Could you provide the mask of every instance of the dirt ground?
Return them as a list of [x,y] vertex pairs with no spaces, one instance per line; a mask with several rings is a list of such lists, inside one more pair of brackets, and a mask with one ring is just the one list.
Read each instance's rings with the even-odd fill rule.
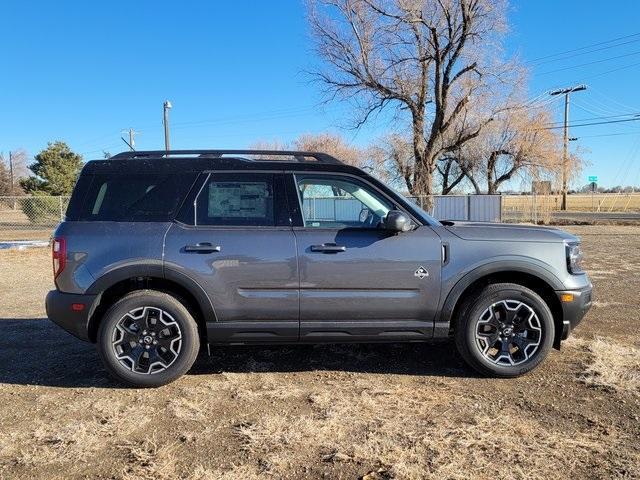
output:
[[44,319],[43,296],[51,286],[51,266],[47,249],[0,252],[0,478],[219,479],[282,478],[310,479],[471,478],[640,478],[640,227],[586,227],[566,228],[580,235],[587,254],[586,265],[596,287],[596,305],[560,352],[553,351],[541,367],[524,377],[511,380],[481,379],[463,364],[451,344],[253,347],[226,347],[215,350],[212,357],[202,356],[191,373],[171,385],[155,390],[124,389],[113,383],[102,368],[92,345],[81,343]]

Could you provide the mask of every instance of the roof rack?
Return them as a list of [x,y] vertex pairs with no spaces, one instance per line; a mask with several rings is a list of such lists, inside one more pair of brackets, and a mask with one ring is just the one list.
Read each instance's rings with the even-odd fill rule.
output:
[[287,158],[280,159],[272,158],[263,159],[255,158],[243,158],[244,155],[253,156],[258,156],[262,155],[272,157],[292,157],[298,162],[317,162],[333,164],[343,164],[339,160],[328,154],[316,152],[296,151],[264,150],[173,150],[167,151],[163,150],[153,151],[129,151],[116,154],[109,158],[118,160],[131,159],[156,158],[183,157],[210,158],[220,158],[226,155],[239,156],[241,160],[250,161],[282,161]]

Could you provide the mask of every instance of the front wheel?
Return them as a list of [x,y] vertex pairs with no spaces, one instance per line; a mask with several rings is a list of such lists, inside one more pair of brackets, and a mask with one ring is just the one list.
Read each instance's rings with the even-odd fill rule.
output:
[[473,368],[482,374],[498,377],[514,377],[526,373],[534,368],[544,360],[553,344],[554,330],[553,316],[548,306],[538,294],[528,288],[515,284],[503,283],[486,286],[476,297],[468,300],[461,309],[454,328],[455,339],[457,348],[464,360]]
[[106,369],[118,380],[128,385],[138,387],[157,387],[171,382],[186,373],[195,361],[200,347],[197,324],[192,316],[183,304],[171,295],[153,290],[142,290],[128,294],[115,303],[106,313],[100,324],[97,339],[98,352]]

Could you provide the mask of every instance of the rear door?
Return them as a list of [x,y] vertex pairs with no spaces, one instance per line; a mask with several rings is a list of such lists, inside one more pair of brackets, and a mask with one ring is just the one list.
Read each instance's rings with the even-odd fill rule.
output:
[[291,227],[284,190],[283,175],[276,172],[214,172],[205,175],[180,214],[180,221],[172,225],[166,237],[165,252],[165,269],[187,275],[205,290],[213,305],[215,318],[207,318],[207,328],[210,342],[289,342],[298,340],[299,322],[298,278],[295,240]]
[[440,294],[441,245],[440,237],[428,226],[418,226],[413,231],[398,233],[381,228],[382,219],[389,211],[400,207],[369,183],[357,177],[345,174],[299,173],[288,176],[290,203],[298,203],[301,221],[294,229],[297,243],[300,277],[300,335],[302,341],[358,341],[421,340],[432,336],[434,318]]

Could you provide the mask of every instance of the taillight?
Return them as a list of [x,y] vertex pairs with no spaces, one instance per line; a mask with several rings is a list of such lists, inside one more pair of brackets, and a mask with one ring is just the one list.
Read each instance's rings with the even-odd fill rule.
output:
[[64,238],[60,237],[53,238],[52,249],[53,270],[54,280],[64,270],[66,263],[66,242]]

